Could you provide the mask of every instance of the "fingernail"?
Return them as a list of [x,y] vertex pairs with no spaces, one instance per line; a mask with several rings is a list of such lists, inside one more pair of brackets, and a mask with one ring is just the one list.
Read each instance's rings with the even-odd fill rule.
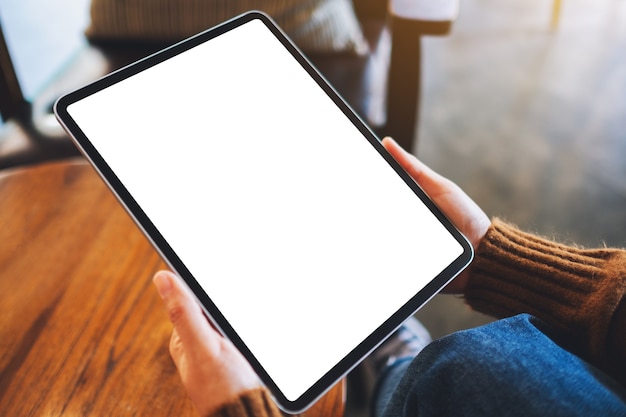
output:
[[161,271],[156,274],[153,281],[161,298],[164,299],[168,296],[172,288],[171,277],[169,273]]

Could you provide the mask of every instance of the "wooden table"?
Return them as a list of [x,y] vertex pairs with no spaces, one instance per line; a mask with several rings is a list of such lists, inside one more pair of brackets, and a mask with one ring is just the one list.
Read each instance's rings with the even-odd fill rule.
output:
[[[187,397],[169,355],[168,348],[171,326],[151,281],[154,272],[165,267],[164,263],[94,171],[82,160],[81,159],[0,172],[0,416],[195,416],[196,412]],[[343,413],[344,387],[342,382],[307,412],[307,416],[331,416],[331,411]]]

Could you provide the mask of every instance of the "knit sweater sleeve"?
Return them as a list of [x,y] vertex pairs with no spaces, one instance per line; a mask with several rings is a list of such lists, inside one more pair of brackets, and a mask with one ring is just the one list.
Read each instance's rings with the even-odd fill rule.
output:
[[537,316],[558,329],[565,332],[573,342],[577,354],[610,374],[622,383],[626,383],[626,301],[624,295],[626,291],[626,251],[619,249],[599,249],[589,250],[571,247],[526,233],[498,219],[494,219],[491,226],[476,252],[476,258],[472,266],[471,275],[465,295],[466,300],[474,309],[496,317],[505,317],[524,312]]
[[205,417],[282,417],[282,415],[277,407],[270,398],[268,391],[262,388],[258,388],[244,393],[238,397],[233,399],[228,403],[213,412]]

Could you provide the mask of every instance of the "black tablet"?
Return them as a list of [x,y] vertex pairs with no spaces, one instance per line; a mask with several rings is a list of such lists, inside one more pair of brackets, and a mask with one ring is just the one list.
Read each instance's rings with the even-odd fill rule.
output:
[[187,283],[215,325],[242,352],[285,412],[303,411],[345,375],[467,265],[472,257],[471,246],[382,147],[378,139],[275,24],[265,14],[250,12],[139,61],[59,99],[54,109],[60,122],[169,265]]

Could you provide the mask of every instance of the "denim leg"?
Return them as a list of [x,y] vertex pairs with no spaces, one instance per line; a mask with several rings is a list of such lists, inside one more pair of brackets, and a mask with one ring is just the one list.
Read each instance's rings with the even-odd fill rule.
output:
[[[520,315],[477,328],[456,333],[431,343],[407,367],[400,381],[389,378],[396,387],[385,409],[384,417],[450,416],[626,416],[626,389],[608,376],[558,345],[550,336],[551,330],[536,318],[528,315]],[[385,388],[380,386],[378,393],[385,393]]]
[[384,369],[377,381],[372,396],[373,397],[371,415],[374,417],[382,417],[384,411],[392,396],[407,370],[411,364],[412,360],[411,358],[406,358]]

